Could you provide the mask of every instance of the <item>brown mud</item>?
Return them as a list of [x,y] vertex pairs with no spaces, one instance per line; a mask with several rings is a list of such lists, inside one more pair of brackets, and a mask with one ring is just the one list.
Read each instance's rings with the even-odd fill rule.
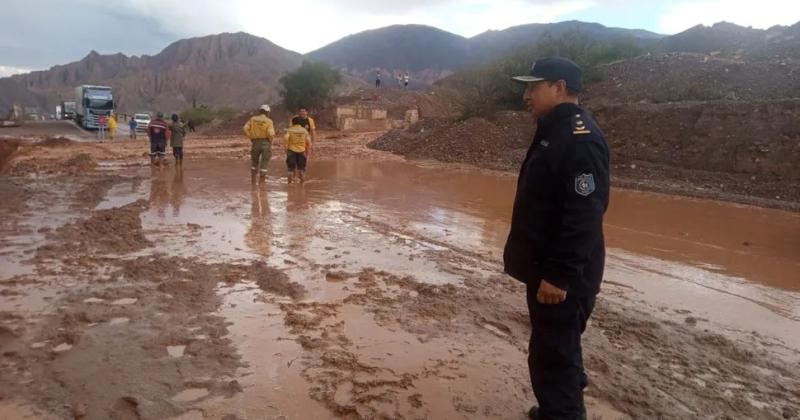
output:
[[[143,142],[81,143],[45,148],[24,144],[11,160],[11,175],[0,178],[0,218],[0,418],[139,418],[143,419],[348,418],[523,418],[533,401],[526,364],[529,325],[523,286],[502,274],[501,257],[515,181],[506,173],[435,163],[410,163],[363,146],[371,137],[323,133],[304,185],[287,185],[278,145],[266,185],[250,186],[245,144],[239,139],[197,139],[188,149],[184,168],[148,168]],[[796,213],[617,189],[607,218],[608,266],[604,288],[583,343],[590,382],[587,399],[591,419],[666,418],[796,418],[800,413],[800,341],[794,333],[800,326],[800,219]],[[86,153],[97,165],[71,173],[69,161]]]

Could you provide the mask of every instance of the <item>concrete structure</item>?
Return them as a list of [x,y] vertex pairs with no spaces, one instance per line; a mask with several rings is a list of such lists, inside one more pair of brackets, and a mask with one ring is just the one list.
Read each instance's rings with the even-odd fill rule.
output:
[[336,126],[338,130],[345,131],[365,132],[374,131],[385,131],[394,128],[406,128],[419,120],[419,112],[415,109],[406,110],[404,119],[390,119],[387,109],[379,106],[367,104],[356,104],[354,105],[341,105],[336,107]]

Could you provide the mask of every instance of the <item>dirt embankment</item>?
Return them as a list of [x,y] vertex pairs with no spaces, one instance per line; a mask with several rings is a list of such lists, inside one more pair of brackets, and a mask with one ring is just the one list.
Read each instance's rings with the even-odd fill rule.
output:
[[521,112],[498,113],[492,121],[482,118],[473,118],[463,121],[448,119],[426,119],[414,125],[407,130],[393,130],[368,144],[371,148],[396,153],[414,159],[433,159],[446,162],[465,163],[492,169],[507,170],[515,170],[523,160],[535,128],[531,117]]
[[[595,110],[595,114],[609,141],[613,181],[618,186],[788,209],[800,209],[800,175],[792,169],[800,158],[800,125],[792,123],[800,119],[800,100],[776,100],[752,102],[717,101],[667,104],[608,105]],[[464,121],[442,120],[424,120],[407,130],[394,130],[370,143],[369,147],[399,154],[412,159],[434,159],[439,161],[465,163],[492,169],[517,171],[524,157],[535,128],[532,118],[524,113],[505,112],[493,121],[477,118]]]
[[749,101],[800,97],[800,60],[790,58],[759,60],[734,60],[705,54],[683,53],[670,53],[666,54],[649,55],[610,64],[605,67],[606,77],[602,81],[589,85],[581,95],[584,102],[597,106],[607,103],[659,103],[706,100],[726,100]]
[[725,194],[756,197],[783,203],[789,208],[800,208],[800,176],[795,169],[800,158],[800,125],[796,124],[800,117],[800,100],[781,100],[737,102],[733,101],[691,102],[660,104],[613,105],[599,108],[595,113],[609,140],[616,176],[636,187],[669,183],[681,183],[694,188],[693,196],[709,194],[712,198],[726,199]]

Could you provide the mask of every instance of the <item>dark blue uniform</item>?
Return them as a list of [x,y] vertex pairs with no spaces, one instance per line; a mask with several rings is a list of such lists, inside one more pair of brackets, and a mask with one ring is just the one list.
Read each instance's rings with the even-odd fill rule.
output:
[[[583,366],[580,340],[593,307],[603,277],[605,250],[602,224],[609,198],[609,153],[605,137],[593,118],[576,104],[560,104],[538,122],[537,132],[520,171],[510,230],[504,254],[505,272],[527,285],[527,298],[532,326],[529,359],[529,365],[533,388],[539,404],[539,419],[585,419],[582,391],[587,384]],[[541,279],[567,291],[567,299],[560,304],[548,305],[538,303],[536,297]]]

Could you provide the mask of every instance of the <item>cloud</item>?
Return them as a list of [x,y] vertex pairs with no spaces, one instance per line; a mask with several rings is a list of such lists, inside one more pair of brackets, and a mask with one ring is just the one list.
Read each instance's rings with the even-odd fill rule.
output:
[[27,73],[31,71],[30,69],[7,66],[0,65],[0,78],[5,77],[11,76],[17,74]]
[[647,8],[651,15],[643,15],[643,3],[630,0],[413,0],[378,2],[371,0],[297,0],[287,1],[253,0],[232,0],[222,3],[217,0],[76,0],[66,1],[44,0],[3,0],[3,11],[0,15],[0,65],[17,68],[40,69],[81,59],[92,49],[105,54],[120,52],[130,55],[155,54],[174,41],[184,38],[227,32],[245,31],[268,39],[285,48],[303,53],[319,48],[350,34],[395,24],[421,24],[433,26],[467,37],[492,29],[501,29],[521,24],[561,21],[577,14],[588,20],[602,19],[603,14],[626,15],[632,26],[643,25],[643,19],[656,25],[652,12],[667,11],[657,22],[663,32],[675,33],[701,22],[710,24],[723,19],[746,25],[763,27],[800,20],[800,0],[764,0],[760,2],[725,0],[680,0],[676,5],[663,0]]
[[746,0],[704,0],[700,1],[685,1],[670,5],[659,19],[659,29],[663,32],[669,34],[678,33],[698,24],[710,25],[723,20],[729,22],[741,25],[764,29],[776,25],[790,25],[800,21],[800,1],[794,0],[762,0],[758,1]]

